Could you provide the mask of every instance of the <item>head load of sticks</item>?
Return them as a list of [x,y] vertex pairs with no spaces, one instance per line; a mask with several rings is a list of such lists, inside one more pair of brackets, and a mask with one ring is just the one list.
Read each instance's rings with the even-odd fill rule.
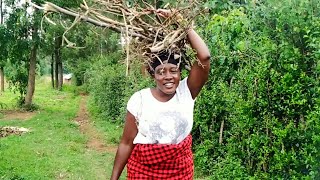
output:
[[[160,58],[160,55],[165,53],[173,57],[185,65],[191,64],[186,56],[186,53],[189,48],[186,42],[187,30],[194,25],[192,23],[196,16],[203,12],[196,0],[181,0],[173,7],[169,4],[162,6],[163,11],[159,12],[157,5],[153,5],[143,0],[130,2],[123,0],[92,0],[93,2],[89,6],[84,0],[78,11],[63,8],[49,2],[47,2],[41,6],[36,5],[29,0],[29,3],[35,7],[44,11],[44,18],[53,23],[55,23],[48,18],[48,14],[53,13],[60,13],[68,15],[75,18],[74,23],[69,27],[68,27],[63,35],[63,41],[70,47],[75,45],[65,37],[65,33],[71,29],[76,24],[81,21],[85,21],[96,26],[105,27],[121,34],[121,36],[124,40],[127,47],[127,58],[132,57],[139,57],[134,59],[140,59],[145,64],[149,64],[158,59],[162,64],[163,59]],[[162,13],[167,11],[167,16]],[[156,0],[154,4],[160,4]],[[129,64],[129,59],[127,61]]]

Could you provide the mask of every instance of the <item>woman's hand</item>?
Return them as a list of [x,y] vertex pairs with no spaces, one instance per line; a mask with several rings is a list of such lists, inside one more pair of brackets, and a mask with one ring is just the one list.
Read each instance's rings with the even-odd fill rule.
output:
[[182,23],[184,19],[183,17],[179,12],[178,10],[174,9],[169,9],[171,10],[165,9],[157,9],[156,11],[155,9],[155,13],[156,13],[160,16],[164,18],[172,18],[173,22],[175,22],[177,24],[181,24],[181,21]]
[[155,10],[155,12],[156,13],[162,17],[167,18],[171,16],[173,12],[172,10],[164,9],[159,9]]

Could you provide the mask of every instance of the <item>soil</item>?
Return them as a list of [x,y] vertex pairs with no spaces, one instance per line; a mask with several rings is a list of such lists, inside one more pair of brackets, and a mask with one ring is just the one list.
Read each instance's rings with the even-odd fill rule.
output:
[[87,108],[86,106],[87,98],[88,97],[83,95],[81,100],[80,103],[80,107],[77,116],[74,120],[75,121],[79,124],[80,130],[82,133],[86,135],[89,139],[86,146],[87,148],[95,150],[101,152],[105,152],[116,153],[117,147],[113,145],[106,145],[104,141],[102,136],[90,122],[90,118],[88,114]]
[[0,120],[28,120],[32,118],[37,112],[20,111],[12,110],[7,110],[9,111],[4,111],[0,112],[4,115],[2,118],[0,116]]

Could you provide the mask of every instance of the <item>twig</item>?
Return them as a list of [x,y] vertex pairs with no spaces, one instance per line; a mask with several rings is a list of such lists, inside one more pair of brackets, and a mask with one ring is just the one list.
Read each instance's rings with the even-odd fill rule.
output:
[[220,128],[219,142],[219,144],[222,144],[223,140],[223,136],[224,124],[224,120],[222,120]]
[[128,76],[129,72],[129,54],[130,56],[129,52],[130,48],[129,44],[130,46],[129,42],[130,38],[129,40],[129,32],[128,34],[129,29],[127,23],[126,24],[126,19],[124,11],[123,10],[124,25],[125,23],[126,33],[126,53],[127,51],[126,63],[127,67],[126,65],[126,76]]

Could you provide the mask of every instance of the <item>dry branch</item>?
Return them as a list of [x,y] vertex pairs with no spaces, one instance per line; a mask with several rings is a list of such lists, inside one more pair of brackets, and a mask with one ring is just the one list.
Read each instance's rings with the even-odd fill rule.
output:
[[[66,33],[80,21],[84,21],[92,24],[96,26],[105,27],[121,34],[126,39],[126,43],[130,43],[131,45],[127,45],[127,65],[129,65],[129,52],[132,57],[137,56],[141,58],[146,64],[150,64],[149,60],[153,57],[157,57],[165,51],[176,55],[182,62],[186,61],[185,53],[188,48],[186,45],[187,30],[192,26],[192,22],[197,15],[202,12],[198,7],[198,3],[195,0],[187,2],[185,7],[171,7],[166,9],[171,9],[171,15],[165,19],[155,12],[156,7],[144,1],[142,4],[135,4],[131,6],[127,5],[126,1],[118,0],[93,0],[94,3],[90,8],[85,1],[81,4],[78,12],[60,7],[52,3],[47,2],[41,7],[33,3],[29,0],[29,3],[35,7],[44,10],[45,15],[49,13],[61,13],[75,18],[74,22],[71,27],[67,27],[65,32],[63,35],[63,39],[67,46],[74,47],[74,44],[66,39]],[[53,21],[49,20],[52,25]],[[43,18],[48,20],[48,17]]]
[[222,144],[223,140],[223,136],[224,126],[224,120],[222,120],[220,128],[219,140],[219,144]]

